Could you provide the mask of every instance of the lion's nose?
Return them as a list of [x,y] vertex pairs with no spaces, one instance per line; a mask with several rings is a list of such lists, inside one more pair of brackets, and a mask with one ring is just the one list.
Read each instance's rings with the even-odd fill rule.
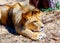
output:
[[41,26],[40,29],[40,31],[43,31],[44,30],[44,26]]

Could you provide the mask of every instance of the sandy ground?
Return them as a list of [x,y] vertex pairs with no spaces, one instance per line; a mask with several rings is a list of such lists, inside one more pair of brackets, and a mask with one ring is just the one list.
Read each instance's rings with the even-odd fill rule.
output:
[[58,13],[52,14],[54,13],[50,14],[52,13],[48,13],[41,16],[42,19],[42,23],[43,22],[45,26],[44,25],[44,30],[43,31],[45,32],[46,36],[46,38],[44,38],[38,41],[33,41],[21,35],[18,35],[15,31],[13,27],[0,25],[0,43],[60,43],[60,13]]

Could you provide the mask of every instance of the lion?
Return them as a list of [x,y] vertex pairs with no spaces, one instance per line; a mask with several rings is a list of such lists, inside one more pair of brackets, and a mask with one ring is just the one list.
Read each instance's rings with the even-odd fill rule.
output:
[[[1,8],[0,11],[0,18],[1,24],[2,22],[5,26],[6,25],[8,20],[8,23],[13,24],[9,22],[12,21],[14,25],[15,29],[17,33],[27,37],[33,40],[39,40],[40,39],[42,34],[43,34],[41,31],[41,30],[44,26],[44,25],[41,21],[41,15],[45,14],[44,13],[33,6],[31,5],[23,6],[19,3],[14,4],[13,6],[9,6],[5,5],[0,7]],[[11,19],[10,20],[10,18],[11,18]]]
[[[22,8],[20,4],[15,4],[13,7],[13,18],[12,19],[17,33],[21,34],[28,37],[33,40],[38,40],[42,32],[40,32],[40,29],[43,28],[44,24],[41,22],[41,18],[39,17],[44,13],[42,12],[36,8],[31,8],[33,9],[29,8],[26,7],[26,12],[23,6]],[[28,5],[28,7],[29,7],[29,6]],[[25,11],[25,12],[24,13],[24,11]]]

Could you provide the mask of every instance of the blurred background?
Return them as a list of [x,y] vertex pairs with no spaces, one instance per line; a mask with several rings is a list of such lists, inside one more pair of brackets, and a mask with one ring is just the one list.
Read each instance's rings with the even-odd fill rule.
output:
[[19,2],[24,2],[24,4],[28,4],[29,3],[39,9],[43,11],[47,11],[52,10],[60,9],[60,0],[0,0],[0,5],[7,4],[11,4],[12,6],[12,2],[14,5],[14,3]]

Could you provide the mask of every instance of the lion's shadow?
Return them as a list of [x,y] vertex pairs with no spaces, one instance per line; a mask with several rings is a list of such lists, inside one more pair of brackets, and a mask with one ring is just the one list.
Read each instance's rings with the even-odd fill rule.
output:
[[20,35],[18,34],[17,34],[15,29],[14,26],[11,26],[7,25],[5,26],[9,33],[16,35]]

